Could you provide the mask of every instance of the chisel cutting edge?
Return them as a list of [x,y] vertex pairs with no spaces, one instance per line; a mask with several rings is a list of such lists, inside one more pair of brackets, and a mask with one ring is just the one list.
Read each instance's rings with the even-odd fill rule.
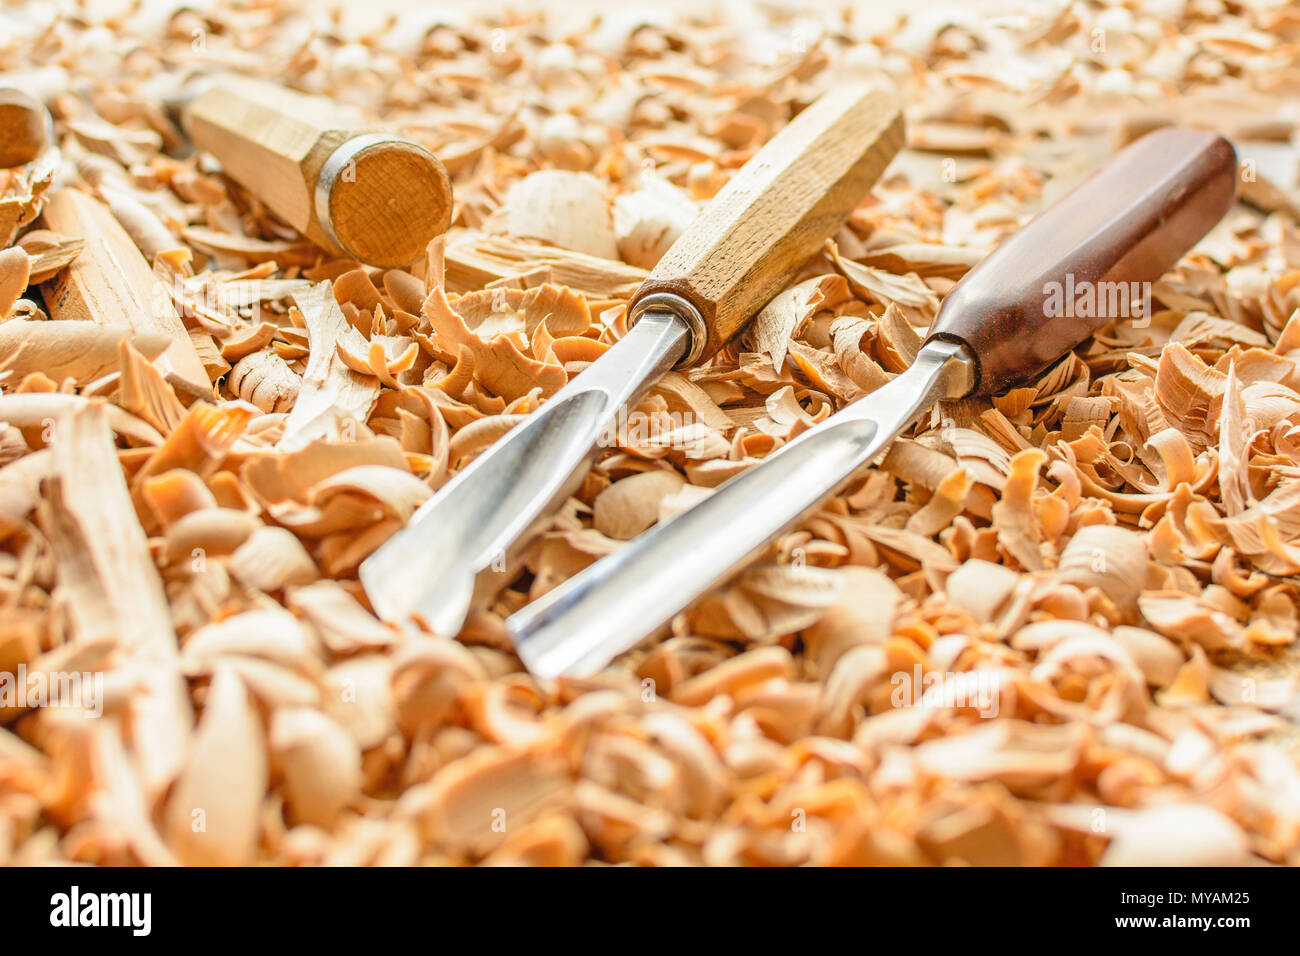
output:
[[[823,421],[671,521],[655,527],[514,614],[506,624],[526,667],[540,676],[588,676],[671,620],[674,616],[767,549],[774,537],[793,529],[937,400],[997,392],[1029,379],[1116,316],[1108,310],[1061,309],[1051,304],[1054,292],[1066,287],[1098,297],[1124,283],[1126,292],[1157,279],[1222,218],[1234,201],[1236,162],[1231,144],[1213,133],[1168,128],[1148,135],[1112,158],[1090,178],[1005,241],[950,291],[912,367],[894,380]],[[1145,303],[1141,294],[1126,300]]]
[[903,142],[903,122],[895,97],[881,89],[857,84],[827,93],[805,109],[741,168],[661,259],[629,304],[628,334],[529,417],[462,470],[415,513],[410,523],[362,563],[359,577],[377,613],[386,620],[415,620],[439,634],[455,635],[471,609],[484,605],[513,578],[521,550],[576,488],[593,461],[600,441],[621,407],[634,405],[667,370],[693,364],[712,355],[776,294],[860,204]]

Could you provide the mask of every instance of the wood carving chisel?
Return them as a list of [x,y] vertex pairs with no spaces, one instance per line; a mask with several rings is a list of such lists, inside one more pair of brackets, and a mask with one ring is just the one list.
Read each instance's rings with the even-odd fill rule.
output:
[[424,255],[429,241],[446,232],[452,213],[452,192],[447,174],[438,158],[418,144],[388,133],[357,131],[359,120],[340,105],[263,82],[223,76],[181,108],[182,124],[195,146],[215,156],[227,174],[246,188],[282,219],[326,250],[379,268],[405,267]]
[[1124,284],[1154,282],[1222,218],[1235,201],[1236,159],[1230,143],[1214,133],[1172,128],[1151,133],[1114,156],[1091,177],[1006,240],[949,292],[911,369],[812,428],[762,462],[721,485],[710,497],[668,522],[650,530],[511,616],[507,623],[519,655],[530,671],[542,676],[588,676],[649,635],[768,548],[774,538],[796,527],[937,400],[1000,392],[1032,378],[1115,316],[1103,310],[1063,309],[1052,304],[1063,287],[1097,295]]
[[855,84],[826,94],[805,109],[738,171],[662,258],[629,303],[629,333],[529,417],[461,471],[415,513],[410,523],[361,564],[359,577],[376,611],[386,620],[416,620],[438,634],[455,635],[470,609],[483,605],[509,583],[521,548],[550,521],[552,513],[572,494],[591,465],[601,439],[623,406],[632,407],[667,370],[693,365],[713,354],[777,293],[862,201],[903,142],[903,122],[895,97],[879,88]]

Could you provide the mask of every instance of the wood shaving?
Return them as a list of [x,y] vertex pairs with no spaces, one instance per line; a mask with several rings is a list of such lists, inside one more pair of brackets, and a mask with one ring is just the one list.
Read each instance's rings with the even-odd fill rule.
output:
[[[662,10],[403,18],[360,33],[326,10],[276,3],[175,13],[7,19],[6,68],[50,114],[52,132],[0,178],[0,675],[98,671],[105,679],[101,721],[60,706],[0,706],[0,863],[364,865],[430,863],[1193,865],[1300,862],[1297,604],[1300,593],[1300,186],[1293,124],[1295,15],[1265,5],[1136,3],[987,17],[948,6],[891,17],[804,10],[793,47],[789,11],[779,3],[712,20]],[[1223,129],[1243,159],[1242,203],[1153,288],[1146,322],[1114,321],[1035,381],[995,398],[941,404],[838,496],[658,635],[589,680],[536,681],[512,654],[503,619],[903,371],[952,285],[1004,238],[1129,139],[1169,120]],[[849,221],[736,340],[705,365],[663,376],[512,573],[511,584],[453,640],[379,622],[355,569],[436,490],[626,334],[626,304],[660,256],[750,155],[822,91],[864,74],[898,87],[912,141]],[[200,72],[235,70],[324,96],[435,151],[453,176],[457,202],[451,229],[410,269],[377,270],[327,256],[185,143],[163,105],[194,73],[193,25],[207,38]]]

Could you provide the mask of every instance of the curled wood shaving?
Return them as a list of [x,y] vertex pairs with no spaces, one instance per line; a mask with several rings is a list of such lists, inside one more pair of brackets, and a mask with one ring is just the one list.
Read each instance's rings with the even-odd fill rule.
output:
[[279,355],[272,351],[256,351],[245,356],[235,363],[230,373],[228,385],[236,395],[267,413],[283,412],[292,409],[295,405],[302,387],[302,380]]
[[615,199],[613,209],[613,226],[620,256],[624,261],[651,270],[659,259],[695,218],[698,210],[687,194],[672,183],[649,175],[638,189],[622,194]]
[[363,428],[371,407],[378,396],[380,385],[348,369],[335,350],[361,337],[347,322],[335,301],[329,284],[322,281],[304,293],[295,294],[295,300],[302,311],[309,338],[310,354],[298,396],[285,423],[281,442],[289,448],[300,447],[315,438],[337,438],[349,430],[354,438],[358,429]]
[[506,228],[509,235],[527,239],[541,239],[563,248],[607,259],[618,259],[618,247],[611,216],[601,183],[588,174],[550,170],[530,174],[512,187],[505,204]]
[[790,338],[821,308],[831,309],[848,300],[848,287],[841,277],[823,276],[803,282],[779,294],[756,317],[749,333],[757,351],[770,355],[774,370],[781,371]]
[[267,762],[263,730],[241,679],[233,670],[219,669],[211,682],[205,708],[188,762],[167,805],[168,838],[182,862],[192,865],[241,865],[253,860],[258,840],[260,798],[266,784]]
[[272,762],[284,776],[286,798],[293,820],[328,829],[333,827],[342,811],[360,795],[362,783],[361,754],[356,744],[339,725],[314,708],[278,708],[268,734]]

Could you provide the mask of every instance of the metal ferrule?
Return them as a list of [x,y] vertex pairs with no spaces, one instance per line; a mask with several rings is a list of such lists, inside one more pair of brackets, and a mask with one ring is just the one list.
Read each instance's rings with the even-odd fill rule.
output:
[[681,320],[689,330],[690,338],[686,353],[674,367],[683,368],[696,364],[702,355],[708,339],[708,333],[703,317],[696,307],[683,297],[671,293],[655,292],[640,298],[632,306],[627,317],[627,326],[629,330],[648,312],[665,312]]

